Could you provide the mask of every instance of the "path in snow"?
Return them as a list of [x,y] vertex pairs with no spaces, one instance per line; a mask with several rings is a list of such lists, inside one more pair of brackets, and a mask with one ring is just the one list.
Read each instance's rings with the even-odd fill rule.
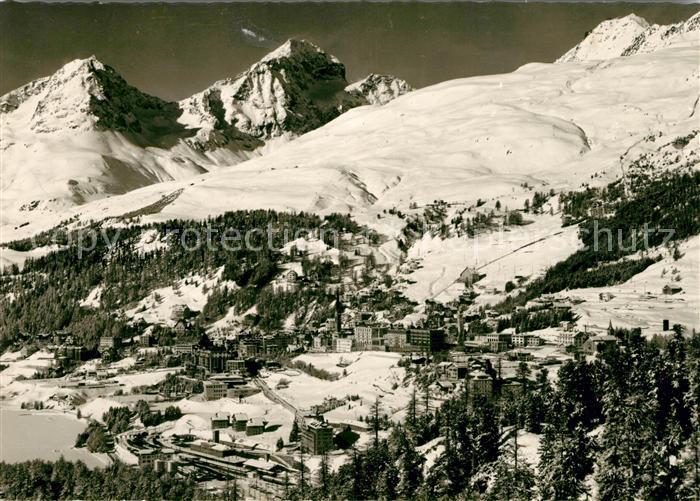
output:
[[[564,231],[559,231],[532,241],[496,258],[481,265],[476,268],[478,270],[482,269],[507,257],[517,253],[523,249],[531,246],[548,239],[562,234]],[[445,270],[443,266],[443,272],[440,278],[436,279],[435,282],[431,283],[430,290],[431,295],[428,299],[434,299],[453,285],[459,282],[459,278],[456,279],[435,294],[433,294],[432,288],[434,283],[441,278]],[[461,276],[464,271],[472,267],[465,267],[460,275]]]

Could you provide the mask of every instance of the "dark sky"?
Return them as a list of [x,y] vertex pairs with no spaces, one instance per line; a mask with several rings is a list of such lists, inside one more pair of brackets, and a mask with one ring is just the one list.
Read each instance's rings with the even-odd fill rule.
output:
[[531,61],[550,62],[574,45],[601,20],[634,12],[652,22],[667,23],[683,20],[700,10],[698,5],[667,4],[437,3],[318,3],[136,4],[24,4],[0,2],[0,95],[38,77],[48,75],[70,60],[95,54],[100,60],[116,69],[132,84],[143,90],[167,99],[180,99],[204,88],[216,80],[237,74],[289,37],[305,37],[337,56],[347,67],[349,80],[361,78],[370,72],[392,73],[419,87],[457,77],[505,72]]

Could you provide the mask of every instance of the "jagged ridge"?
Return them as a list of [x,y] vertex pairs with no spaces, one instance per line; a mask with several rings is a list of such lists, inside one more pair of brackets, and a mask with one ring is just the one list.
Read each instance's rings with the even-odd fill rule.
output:
[[590,32],[586,34],[585,38],[556,61],[559,63],[609,59],[615,57],[654,52],[667,47],[695,44],[700,43],[700,12],[683,22],[669,25],[652,25],[642,18],[633,14],[624,17],[603,21]]
[[281,136],[297,136],[321,126],[352,107],[369,104],[383,104],[412,89],[406,82],[390,76],[371,75],[356,86],[348,86],[344,65],[312,43],[304,40],[290,40],[236,77],[217,82],[202,92],[182,101],[180,105],[184,111],[181,121],[191,127],[202,126],[194,143],[204,148],[229,145],[232,134],[243,134],[251,140],[262,141]]

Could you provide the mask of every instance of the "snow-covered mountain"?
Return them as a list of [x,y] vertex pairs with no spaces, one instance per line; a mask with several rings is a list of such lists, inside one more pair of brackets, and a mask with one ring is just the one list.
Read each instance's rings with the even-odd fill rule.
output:
[[229,145],[240,141],[241,136],[248,137],[252,144],[280,136],[295,137],[323,125],[352,107],[369,104],[383,104],[411,90],[410,86],[404,81],[392,76],[371,75],[356,85],[348,87],[344,65],[312,43],[304,40],[289,40],[237,77],[216,82],[212,86],[180,103],[183,113],[179,121],[190,128],[199,128],[197,136],[189,141],[205,149]]
[[556,61],[561,63],[597,60],[603,60],[615,57],[654,52],[667,47],[695,45],[700,41],[700,12],[685,21],[669,25],[652,25],[642,18],[633,14],[624,17],[604,21],[595,28],[578,44]]
[[187,179],[193,176],[236,164],[266,152],[265,142],[280,136],[289,139],[323,125],[351,107],[386,102],[411,89],[406,83],[393,77],[372,76],[378,83],[346,91],[345,68],[339,61],[309,42],[290,40],[237,77],[216,83],[208,89],[179,103],[168,102],[142,92],[131,86],[113,69],[93,57],[68,63],[51,76],[34,81],[0,98],[2,177],[0,181],[2,224],[20,224],[32,214],[47,213],[57,214],[72,206],[161,182]]
[[[141,207],[154,207],[144,221],[174,218],[202,218],[232,209],[272,208],[280,210],[352,211],[356,218],[390,234],[406,222],[384,214],[394,207],[405,210],[414,204],[422,205],[437,199],[461,203],[499,199],[504,206],[521,207],[525,198],[532,198],[531,189],[577,190],[587,184],[604,184],[618,178],[637,153],[652,153],[691,133],[695,138],[682,148],[690,153],[698,150],[698,103],[700,42],[662,47],[656,51],[609,59],[603,64],[576,61],[565,64],[527,64],[513,73],[455,80],[411,92],[381,106],[367,106],[350,110],[329,123],[267,153],[237,165],[235,169],[223,169],[182,181],[163,183],[82,206],[65,214],[85,221],[125,215]],[[4,239],[51,227],[57,218],[27,217],[27,227],[6,230]]]
[[382,75],[370,74],[369,76],[346,87],[345,91],[357,98],[362,102],[364,100],[371,104],[378,104],[382,105],[412,90],[409,84],[402,80],[390,75]]
[[35,81],[0,98],[2,176],[0,182],[2,201],[3,223],[9,213],[32,211],[50,207],[57,210],[107,195],[119,194],[157,182],[182,179],[208,171],[215,161],[187,147],[179,140],[194,133],[176,121],[181,112],[176,104],[143,93],[126,83],[113,69],[91,57],[68,63],[51,76]]

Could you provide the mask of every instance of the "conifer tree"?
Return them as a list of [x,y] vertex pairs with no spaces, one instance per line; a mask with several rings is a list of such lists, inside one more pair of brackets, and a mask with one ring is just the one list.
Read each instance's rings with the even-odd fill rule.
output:
[[328,455],[324,453],[321,458],[318,471],[318,480],[320,497],[324,499],[328,498],[331,488],[331,474]]
[[540,461],[538,471],[538,488],[540,495],[543,499],[577,499],[586,493],[585,479],[591,468],[591,448],[584,429],[581,425],[572,433],[567,429],[557,429],[553,424],[545,425],[540,445]]

